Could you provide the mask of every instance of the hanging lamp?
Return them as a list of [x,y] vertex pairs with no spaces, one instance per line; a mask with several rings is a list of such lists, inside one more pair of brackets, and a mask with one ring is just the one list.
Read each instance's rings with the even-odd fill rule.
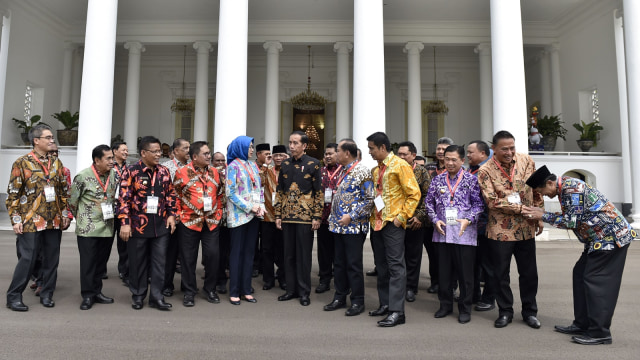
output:
[[311,90],[311,78],[310,74],[311,66],[311,51],[310,53],[311,46],[308,46],[308,68],[307,89],[301,93],[291,98],[290,102],[295,109],[307,111],[315,111],[324,110],[327,100],[316,92]]
[[194,103],[193,99],[187,99],[185,96],[185,84],[186,62],[186,53],[187,45],[184,46],[183,65],[182,92],[180,96],[176,98],[174,102],[171,106],[172,113],[179,112],[185,114],[191,113],[194,108]]
[[442,114],[446,115],[449,110],[447,106],[443,101],[438,99],[438,87],[436,79],[436,48],[434,45],[433,50],[433,60],[434,72],[434,83],[433,87],[434,91],[434,96],[433,100],[429,101],[425,107],[423,112],[426,114]]

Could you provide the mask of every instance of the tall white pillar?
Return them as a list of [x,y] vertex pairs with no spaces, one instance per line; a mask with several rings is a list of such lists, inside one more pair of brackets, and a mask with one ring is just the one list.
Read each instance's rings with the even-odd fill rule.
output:
[[541,96],[541,101],[539,111],[541,116],[548,115],[557,115],[552,112],[551,87],[550,78],[549,55],[549,51],[544,50],[539,53],[540,63],[540,74]]
[[527,111],[524,66],[521,16],[520,1],[506,0],[490,0],[491,24],[492,60],[494,131],[508,130],[515,138],[517,152],[528,153]]
[[480,96],[480,125],[481,123],[480,139],[486,142],[490,142],[494,134],[493,127],[493,105],[492,80],[491,43],[481,43],[473,50],[479,57]]
[[60,111],[65,111],[70,110],[71,102],[71,92],[72,70],[73,56],[74,50],[76,46],[69,41],[65,41],[64,48],[62,79],[61,90]]
[[139,118],[139,102],[140,80],[140,73],[141,53],[145,51],[145,48],[141,42],[137,41],[129,41],[124,44],[125,49],[129,50],[128,66],[124,123],[124,138],[130,152],[134,154],[137,152],[137,145]]
[[408,67],[408,122],[408,130],[407,139],[416,145],[417,154],[422,154],[422,117],[421,94],[420,52],[425,48],[423,42],[407,42],[402,52],[407,53]]
[[94,147],[100,144],[110,144],[112,125],[112,120],[114,72],[118,0],[89,0],[88,5],[86,25],[83,75],[79,116],[78,140],[76,169],[82,169],[92,164],[91,153]]
[[[624,18],[624,37],[627,80],[628,107],[629,125],[629,136],[632,140],[640,138],[640,2],[633,0],[623,0]],[[633,192],[632,214],[633,224],[634,228],[640,228],[640,189],[635,188]],[[633,183],[640,181],[640,155],[637,151],[631,154],[631,170]]]
[[[0,116],[4,116],[4,107],[6,84],[6,77],[8,56],[10,32],[11,18],[10,10],[5,10],[0,14],[2,21],[2,32],[0,36]],[[0,143],[2,139],[2,123],[0,123]]]
[[614,12],[614,31],[617,69],[618,91],[620,119],[620,131],[621,137],[620,141],[622,158],[623,172],[622,178],[624,190],[624,203],[628,203],[632,201],[633,193],[632,189],[631,158],[629,132],[629,124],[627,94],[627,77],[625,67],[625,54],[622,12],[616,9]]
[[78,46],[74,52],[73,61],[72,87],[71,94],[71,112],[79,111],[80,103],[82,79],[84,48],[83,46]]
[[247,60],[248,26],[248,0],[220,0],[218,43],[218,50],[215,117],[214,150],[226,154],[226,149],[230,142],[237,136],[246,134],[247,110]]
[[334,45],[334,52],[336,52],[337,62],[337,76],[336,83],[337,87],[336,92],[336,140],[338,141],[345,138],[351,138],[350,94],[349,55],[350,51],[354,48],[352,42],[336,42]]
[[363,162],[368,165],[375,165],[367,154],[367,142],[366,138],[374,132],[385,132],[385,85],[383,19],[383,0],[354,0],[354,67],[353,122],[353,138],[363,153]]
[[209,94],[208,90],[209,84],[209,54],[212,50],[212,46],[210,42],[206,41],[198,41],[193,44],[193,48],[197,51],[197,65],[195,106],[193,136],[193,141],[207,140],[208,128],[208,106]]
[[[552,115],[559,115],[562,120],[562,93],[560,75],[560,69],[559,46],[557,42],[548,47],[550,67],[551,82],[551,86],[552,108],[551,106]],[[564,150],[564,140],[561,138],[557,138],[556,148],[560,151]]]
[[279,131],[280,106],[279,89],[279,55],[283,48],[281,42],[277,41],[268,41],[263,44],[263,48],[265,49],[267,54],[266,71],[266,88],[265,111],[265,142],[274,145],[279,143],[278,137]]

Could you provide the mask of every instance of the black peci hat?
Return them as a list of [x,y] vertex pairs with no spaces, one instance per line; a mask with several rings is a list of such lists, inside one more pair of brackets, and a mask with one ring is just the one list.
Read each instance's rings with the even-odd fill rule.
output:
[[545,181],[551,174],[546,165],[544,165],[538,169],[527,179],[526,184],[532,188],[536,189],[537,188],[544,187]]
[[259,144],[256,146],[256,150],[257,152],[262,151],[269,151],[270,149],[270,144],[266,143],[262,143],[264,144]]
[[287,153],[286,148],[284,145],[274,145],[273,147],[272,154],[276,154],[281,153],[285,154]]

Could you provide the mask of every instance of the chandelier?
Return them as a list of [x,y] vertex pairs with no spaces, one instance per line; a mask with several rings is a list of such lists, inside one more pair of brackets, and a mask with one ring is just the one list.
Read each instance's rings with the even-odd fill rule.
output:
[[438,87],[436,79],[436,48],[434,45],[433,49],[434,65],[434,86],[433,84],[434,92],[434,99],[428,102],[423,111],[425,115],[426,114],[442,114],[446,115],[449,110],[447,106],[443,101],[438,99],[438,94],[437,87]]
[[177,112],[184,113],[188,114],[192,112],[194,108],[194,103],[193,99],[189,99],[185,98],[185,83],[186,61],[186,45],[184,46],[183,67],[182,90],[181,96],[176,98],[174,102],[171,106],[172,113]]
[[311,66],[311,51],[310,53],[311,46],[308,46],[308,74],[307,89],[301,93],[291,98],[291,103],[294,109],[309,111],[310,110],[324,110],[327,100],[316,92],[311,90],[311,78],[310,74]]

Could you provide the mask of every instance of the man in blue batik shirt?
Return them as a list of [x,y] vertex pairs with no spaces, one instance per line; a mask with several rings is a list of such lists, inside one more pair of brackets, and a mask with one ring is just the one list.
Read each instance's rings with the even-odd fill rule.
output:
[[584,243],[584,251],[574,267],[573,272],[574,320],[570,326],[555,326],[555,330],[562,333],[573,335],[572,340],[577,343],[587,345],[612,344],[610,329],[611,322],[618,296],[629,243],[638,236],[622,215],[608,199],[596,189],[578,179],[567,177],[558,178],[548,170],[546,166],[542,166],[526,182],[534,191],[551,198],[558,196],[563,213],[550,213],[534,207],[523,207],[522,213],[532,220],[541,220],[559,228],[572,229],[580,242]]

